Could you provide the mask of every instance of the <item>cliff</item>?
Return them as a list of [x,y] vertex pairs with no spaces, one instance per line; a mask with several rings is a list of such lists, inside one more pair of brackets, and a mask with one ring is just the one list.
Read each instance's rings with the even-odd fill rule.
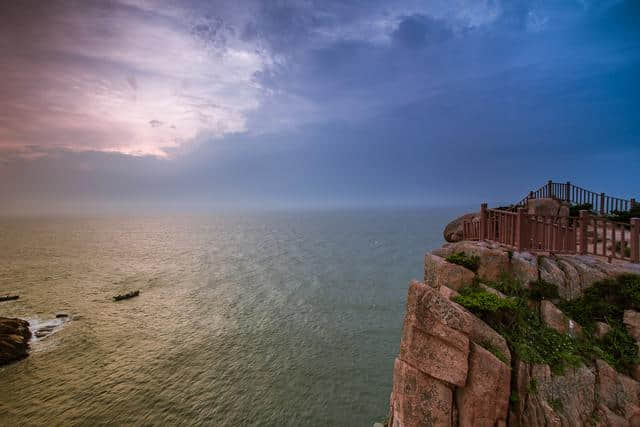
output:
[[424,426],[635,426],[640,424],[640,360],[638,353],[640,324],[640,265],[623,262],[608,263],[605,259],[588,256],[540,256],[515,252],[494,243],[461,241],[447,244],[425,256],[424,283],[414,281],[410,284],[399,354],[395,359],[388,425],[397,427]]

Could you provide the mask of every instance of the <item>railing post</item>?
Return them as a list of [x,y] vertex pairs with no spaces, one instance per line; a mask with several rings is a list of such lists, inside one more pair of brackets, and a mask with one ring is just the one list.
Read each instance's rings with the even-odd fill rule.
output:
[[516,223],[516,246],[518,251],[523,251],[525,246],[524,244],[526,237],[525,229],[526,221],[526,208],[518,208],[517,212]]
[[553,198],[553,185],[552,180],[548,180],[547,187],[547,197],[552,198]]
[[535,199],[535,196],[534,191],[530,191],[529,195],[529,199]]
[[631,263],[640,263],[640,247],[639,249],[640,244],[639,240],[640,234],[640,218],[632,218],[631,221]]
[[483,240],[487,239],[487,203],[482,203],[481,205],[480,216],[480,239]]
[[588,227],[590,216],[590,212],[587,210],[580,210],[579,215],[580,215],[579,219],[580,237],[580,254],[585,255],[587,252],[588,237],[587,235],[588,231]]
[[570,188],[571,190],[571,185],[570,181],[568,181],[566,182],[565,191],[565,200],[568,202],[572,201],[571,200],[571,193]]
[[604,192],[600,194],[600,204],[599,211],[602,216],[605,212],[604,207],[605,196],[605,193]]

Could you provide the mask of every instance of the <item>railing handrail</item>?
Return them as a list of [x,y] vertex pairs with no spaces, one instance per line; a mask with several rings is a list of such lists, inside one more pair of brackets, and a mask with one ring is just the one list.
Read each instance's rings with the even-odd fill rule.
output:
[[592,205],[592,209],[601,215],[608,214],[617,211],[630,211],[636,203],[635,199],[626,199],[618,197],[606,195],[604,192],[598,193],[573,184],[570,182],[562,183],[549,180],[546,184],[537,189],[532,191],[514,205],[514,209],[520,206],[526,206],[528,201],[533,198],[553,198],[560,199],[575,205],[588,203]]
[[519,207],[516,212],[498,209],[489,209],[486,203],[481,205],[480,220],[463,221],[463,239],[468,240],[487,240],[497,242],[520,251],[583,254],[588,254],[624,260],[640,264],[640,218],[632,218],[630,223],[613,221],[603,216],[592,215],[589,210],[580,210],[580,217],[541,215],[527,212],[525,208]]

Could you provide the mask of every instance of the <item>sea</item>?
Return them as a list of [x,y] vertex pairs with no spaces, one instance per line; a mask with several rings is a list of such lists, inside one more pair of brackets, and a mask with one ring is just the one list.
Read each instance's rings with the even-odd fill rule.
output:
[[[123,215],[0,218],[0,295],[20,295],[19,300],[0,303],[0,316],[28,319],[34,332],[46,325],[47,334],[32,338],[30,356],[18,362],[0,367],[0,425],[78,425],[371,426],[387,417],[393,362],[398,352],[409,280],[422,278],[424,253],[443,244],[442,229],[461,209],[412,208],[221,213],[217,214]],[[140,289],[140,296],[115,303],[112,296]]]

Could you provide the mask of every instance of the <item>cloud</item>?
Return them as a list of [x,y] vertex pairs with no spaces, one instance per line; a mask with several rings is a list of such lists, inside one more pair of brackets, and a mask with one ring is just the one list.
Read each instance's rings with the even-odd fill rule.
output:
[[452,31],[443,22],[424,15],[413,15],[405,18],[401,21],[396,29],[392,34],[393,39],[402,45],[412,48],[419,48],[432,43],[440,43],[451,37]]
[[[0,4],[0,85],[0,195],[7,199],[36,197],[127,199],[187,197],[215,200],[271,200],[419,198],[423,200],[450,200],[452,193],[473,201],[489,186],[519,195],[531,183],[564,173],[567,180],[584,176],[584,170],[601,170],[602,160],[640,158],[636,141],[640,134],[637,81],[640,59],[634,3],[491,1],[382,1],[184,2],[122,1],[103,4],[83,1],[71,9],[66,2],[28,3],[28,8]],[[633,168],[609,168],[606,182],[633,182]],[[507,174],[514,178],[506,185],[501,178]]]

